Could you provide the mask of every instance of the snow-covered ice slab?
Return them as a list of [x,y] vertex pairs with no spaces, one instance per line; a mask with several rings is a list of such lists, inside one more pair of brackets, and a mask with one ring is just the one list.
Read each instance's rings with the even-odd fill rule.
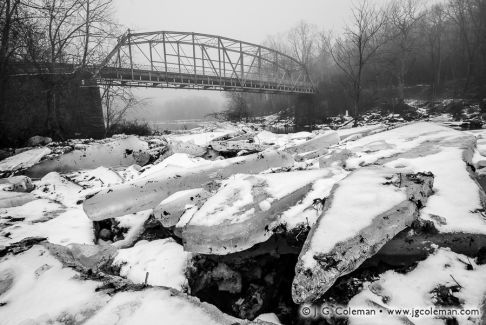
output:
[[159,173],[164,173],[167,171],[167,167],[176,168],[193,168],[205,166],[211,164],[212,162],[208,160],[198,157],[194,157],[186,153],[174,153],[158,163],[153,165],[149,165],[144,168],[142,172],[137,178],[147,178],[156,176]]
[[102,308],[84,324],[87,325],[97,325],[101,324],[106,325],[132,324],[155,325],[165,324],[192,325],[197,324],[214,325],[255,324],[249,321],[238,319],[228,315],[224,314],[215,307],[209,304],[200,302],[195,298],[188,296],[178,295],[173,291],[157,288],[152,288],[141,291],[129,292],[122,292],[117,294]]
[[82,187],[72,182],[65,177],[56,172],[51,172],[46,175],[39,181],[35,182],[36,189],[30,193],[32,193],[39,197],[48,199],[59,202],[68,207],[76,207],[78,202],[83,200],[86,194],[83,190]]
[[[332,168],[327,176],[320,178],[313,183],[311,189],[306,193],[304,198],[298,202],[298,203],[282,213],[279,217],[270,227],[271,230],[284,226],[287,232],[304,227],[313,227],[322,210],[321,202],[325,200],[329,195],[334,185],[350,173],[340,168]],[[322,201],[315,201],[319,199]]]
[[301,144],[311,139],[317,135],[309,132],[303,132],[284,134],[277,134],[264,130],[253,136],[253,142],[262,145],[271,145],[277,148],[293,147],[293,146]]
[[67,176],[74,182],[84,187],[100,187],[109,186],[122,183],[124,181],[122,177],[116,172],[106,167],[101,166],[95,169],[85,170],[73,173]]
[[394,168],[400,168],[417,172],[432,172],[434,176],[434,193],[430,198],[428,204],[421,212],[421,218],[432,221],[440,233],[466,233],[486,235],[486,221],[482,214],[483,208],[484,192],[473,178],[467,166],[472,164],[476,141],[475,137],[469,133],[455,130],[431,123],[416,123],[410,125],[360,139],[345,146],[356,155],[347,159],[345,165],[349,168],[353,168],[374,163]]
[[133,164],[137,164],[142,166],[148,162],[150,156],[147,152],[149,149],[148,143],[135,136],[130,136],[126,138],[118,139],[106,143],[89,145],[85,148],[75,150],[55,158],[45,160],[30,168],[26,171],[27,175],[38,178],[43,176],[48,173],[53,171],[65,173],[87,169],[93,169],[101,166],[108,167],[126,167]]
[[43,222],[55,218],[67,209],[62,204],[46,199],[36,199],[32,201],[17,207],[5,208],[0,208],[0,230],[10,225],[12,225],[18,222]]
[[237,134],[237,130],[225,129],[216,129],[216,130],[209,132],[195,133],[191,134],[175,135],[171,135],[167,137],[170,140],[174,140],[182,142],[191,143],[201,147],[206,147],[212,141],[217,141],[217,140]]
[[[61,245],[68,245],[73,243],[84,244],[92,244],[94,241],[94,236],[93,225],[81,208],[72,208],[65,211],[61,210],[58,205],[48,203],[44,200],[39,200],[26,204],[26,209],[35,208],[40,210],[32,212],[32,216],[24,220],[20,220],[10,223],[5,223],[0,218],[0,245],[8,245],[22,240],[29,237],[42,237],[47,238],[50,242]],[[25,209],[15,211],[16,207],[11,209],[6,209],[8,214],[13,217],[17,215],[21,218],[26,214]]]
[[321,178],[331,178],[335,175],[330,170],[324,169],[292,172],[254,175],[237,174],[224,181],[218,192],[208,199],[192,217],[182,230],[182,237],[185,250],[193,252],[209,254],[227,254],[248,249],[258,243],[265,242],[273,233],[268,227],[277,220],[282,213],[300,202],[312,188],[312,184]]
[[125,277],[135,283],[144,284],[147,275],[147,284],[157,286],[163,286],[173,288],[183,292],[188,292],[188,282],[185,273],[187,267],[191,260],[192,254],[184,251],[182,246],[171,238],[150,241],[139,241],[133,247],[119,250],[114,260],[113,265],[121,266],[120,275]]
[[188,168],[166,168],[152,177],[147,177],[125,184],[114,186],[108,189],[104,189],[92,197],[86,200],[83,206],[88,216],[93,220],[101,220],[124,215],[148,209],[152,209],[163,200],[174,193],[183,190],[200,187],[209,181],[224,179],[236,173],[257,173],[275,167],[293,167],[294,161],[290,155],[284,152],[272,151],[267,151],[262,153],[211,162],[200,167]]
[[363,262],[378,251],[382,246],[416,219],[419,207],[423,206],[431,193],[433,181],[433,176],[428,174],[402,174],[393,169],[378,167],[370,167],[357,170],[336,184],[325,204],[323,212],[309,234],[303,247],[296,266],[296,273],[292,287],[292,298],[297,303],[308,302],[316,300],[330,288],[337,278],[354,270]]
[[29,250],[17,255],[8,255],[0,259],[0,302],[6,304],[1,307],[0,318],[0,323],[7,325],[28,324],[40,324],[61,323],[70,319],[82,322],[89,318],[94,312],[109,301],[109,295],[95,292],[100,283],[93,281],[82,281],[77,279],[78,273],[71,269],[63,267],[62,263],[52,256],[47,249],[41,246],[34,246]]
[[[437,290],[440,290],[457,298],[461,305],[455,308],[481,309],[486,292],[486,265],[477,265],[475,261],[464,255],[454,253],[447,249],[440,248],[425,260],[419,263],[416,268],[405,274],[389,271],[380,275],[379,280],[364,286],[364,290],[352,298],[348,305],[352,308],[362,308],[375,309],[375,317],[349,317],[350,325],[369,325],[370,321],[374,324],[399,325],[408,324],[424,325],[435,324],[446,324],[444,319],[435,318],[431,316],[416,317],[411,315],[407,317],[403,316],[389,315],[387,310],[399,309],[434,308],[444,309],[437,300]],[[455,317],[459,324],[482,324],[481,316],[475,315],[462,316],[458,315]]]
[[329,148],[330,146],[338,144],[340,140],[338,133],[335,131],[327,131],[326,133],[320,134],[309,140],[297,145],[291,147],[285,148],[285,151],[292,154],[299,154],[308,152],[313,151],[321,151],[321,152],[325,149]]
[[36,198],[33,194],[29,193],[16,192],[4,191],[0,191],[0,208],[9,208],[13,207],[20,206],[36,199]]
[[346,143],[343,147],[355,153],[355,157],[349,158],[346,163],[346,168],[357,168],[375,163],[383,163],[385,159],[394,159],[400,155],[406,154],[412,157],[426,156],[440,151],[445,147],[453,147],[463,149],[465,158],[471,159],[476,141],[475,137],[467,133],[458,131],[432,123],[423,122],[419,122],[376,134],[370,135],[352,142]]
[[25,151],[21,153],[5,159],[0,162],[0,173],[11,173],[26,169],[31,167],[39,162],[42,158],[51,153],[51,149],[43,147],[41,148],[37,148]]
[[188,208],[195,206],[199,206],[212,195],[212,194],[203,188],[196,188],[177,192],[166,198],[158,205],[153,209],[154,217],[160,221],[164,227],[173,227],[178,223],[181,217]]
[[384,124],[377,124],[373,125],[370,125],[352,128],[344,129],[340,129],[335,132],[337,132],[339,136],[341,141],[350,141],[358,139],[364,137],[368,135],[385,131],[388,127]]
[[218,152],[236,153],[243,150],[250,152],[260,152],[265,150],[269,145],[263,145],[256,143],[252,143],[245,141],[213,141],[208,144],[212,149]]

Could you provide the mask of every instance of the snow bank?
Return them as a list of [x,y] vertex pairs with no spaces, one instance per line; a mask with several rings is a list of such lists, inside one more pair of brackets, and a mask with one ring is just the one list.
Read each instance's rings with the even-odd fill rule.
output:
[[5,303],[1,308],[1,323],[7,325],[25,324],[29,323],[44,324],[69,322],[67,320],[85,321],[96,309],[100,308],[108,302],[109,296],[95,292],[100,283],[92,281],[82,281],[78,279],[78,274],[70,268],[66,268],[42,246],[35,246],[29,250],[14,256],[10,255],[0,259],[0,279],[5,285],[0,293],[0,302]]
[[[57,212],[45,219],[41,218],[37,219],[34,212],[34,218],[30,218],[23,221],[18,221],[5,227],[0,233],[0,245],[8,245],[29,237],[46,237],[52,243],[62,245],[68,245],[72,243],[85,244],[92,244],[94,241],[94,236],[93,225],[81,208],[73,208],[61,213]],[[50,208],[46,207],[48,213]]]
[[135,283],[145,284],[146,275],[148,272],[147,283],[151,285],[170,287],[185,292],[188,288],[187,280],[185,275],[186,267],[191,258],[191,253],[183,252],[183,247],[175,242],[172,238],[166,238],[149,242],[144,240],[136,243],[134,247],[125,249],[120,249],[114,260],[114,265],[121,266],[120,274]]
[[[458,292],[449,292],[460,300],[463,308],[469,308],[480,309],[482,301],[486,292],[486,265],[478,265],[466,256],[454,253],[447,249],[441,248],[418,264],[416,268],[405,274],[389,271],[380,275],[379,280],[365,286],[363,291],[351,299],[348,307],[361,308],[372,308],[376,310],[376,314],[373,318],[365,317],[350,317],[350,325],[361,325],[370,324],[370,320],[375,324],[404,324],[403,317],[389,316],[385,310],[399,308],[428,308],[436,306],[433,290],[441,286],[449,288],[459,285]],[[409,317],[407,321],[414,324],[444,324],[445,321],[429,317]],[[479,316],[457,316],[456,318],[459,324],[480,324]],[[470,263],[472,269],[465,268]]]
[[213,306],[195,300],[181,297],[168,290],[158,289],[147,289],[143,291],[133,292],[123,292],[117,294],[91,318],[84,325],[96,325],[101,324],[105,325],[134,324],[154,325],[165,324],[192,325],[196,324],[217,325],[245,324],[245,321],[240,320],[222,313]]

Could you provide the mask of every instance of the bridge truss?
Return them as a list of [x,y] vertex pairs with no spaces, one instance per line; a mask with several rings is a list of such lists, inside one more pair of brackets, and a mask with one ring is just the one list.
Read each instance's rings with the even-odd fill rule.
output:
[[223,37],[205,34],[195,33],[164,31],[141,33],[133,33],[129,31],[119,39],[115,47],[96,70],[94,76],[100,84],[125,86],[200,89],[255,92],[276,93],[314,93],[314,88],[305,67],[295,59],[278,51],[263,46]]

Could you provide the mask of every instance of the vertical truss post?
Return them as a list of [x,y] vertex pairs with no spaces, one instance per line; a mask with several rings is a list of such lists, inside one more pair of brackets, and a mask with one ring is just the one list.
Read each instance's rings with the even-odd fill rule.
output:
[[168,70],[167,63],[166,46],[166,36],[164,31],[163,34],[163,45],[164,59],[165,77],[167,87],[169,85],[168,80]]
[[242,42],[240,42],[240,72],[241,76],[240,81],[241,79],[240,86],[243,87],[244,87],[244,68],[243,55]]
[[258,50],[258,73],[259,85],[261,89],[262,83],[262,70],[261,72],[262,64],[261,47],[259,47]]
[[204,63],[205,59],[204,50],[205,50],[204,45],[201,44],[201,50],[202,66],[202,70],[204,77],[205,75],[205,61]]
[[178,65],[178,69],[179,75],[181,82],[183,81],[182,76],[181,69],[180,52],[180,46],[179,41],[176,42],[177,46],[177,53]]
[[121,61],[121,57],[120,48],[118,48],[117,52],[118,68],[121,69],[122,65]]
[[223,53],[223,74],[226,79],[226,61],[225,63],[226,52],[224,47],[224,43],[223,45],[220,37],[218,37],[218,41],[221,45]]
[[130,65],[131,73],[131,77],[132,81],[134,79],[133,62],[132,54],[131,41],[131,34],[129,29],[128,32],[128,37],[129,55]]
[[221,65],[221,54],[220,41],[218,37],[218,57],[219,73],[219,82],[220,86],[222,86],[222,82]]
[[197,79],[196,62],[196,57],[195,40],[195,36],[193,32],[192,34],[192,38],[193,56],[193,61],[194,77],[195,83]]
[[152,80],[152,72],[154,71],[153,60],[152,47],[152,43],[150,40],[148,44],[149,45],[150,59],[150,67],[149,78],[151,82]]
[[275,68],[273,81],[276,82],[278,77],[278,54],[279,53],[275,52]]

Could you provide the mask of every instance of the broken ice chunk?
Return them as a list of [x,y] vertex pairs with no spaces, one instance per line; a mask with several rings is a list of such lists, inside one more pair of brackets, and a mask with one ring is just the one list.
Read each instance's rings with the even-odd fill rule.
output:
[[302,143],[285,149],[286,152],[293,154],[298,154],[313,151],[324,150],[322,149],[328,148],[333,145],[338,144],[340,139],[338,133],[334,131],[329,131],[318,135],[310,140],[306,141]]
[[370,167],[357,170],[336,184],[326,202],[323,212],[309,234],[300,255],[296,268],[296,273],[292,287],[292,298],[297,303],[310,302],[319,298],[330,288],[337,278],[352,271],[368,258],[373,255],[387,242],[412,223],[418,215],[418,209],[425,205],[428,196],[432,194],[433,178],[432,174],[400,174],[396,170],[380,167]]
[[108,168],[102,166],[95,169],[85,170],[73,173],[68,175],[71,180],[84,187],[100,187],[113,185],[118,184],[123,182],[122,177],[116,172]]
[[36,198],[33,194],[29,193],[14,192],[4,191],[0,191],[0,208],[9,208],[14,207],[21,206],[27,203],[36,199]]
[[164,227],[171,227],[176,225],[188,207],[191,207],[195,205],[199,206],[210,196],[209,192],[202,188],[196,188],[177,192],[162,201],[160,204],[155,207],[153,212],[156,219],[160,220]]
[[321,178],[331,175],[331,171],[323,169],[316,170],[254,175],[237,174],[224,181],[217,193],[210,198],[206,202],[193,216],[182,230],[182,235],[184,247],[187,251],[209,254],[226,254],[247,249],[258,243],[266,241],[272,234],[269,227],[272,223],[276,221],[281,213],[298,203],[312,187],[312,183]]
[[22,170],[26,169],[38,163],[40,160],[51,152],[50,148],[41,147],[22,152],[22,153],[12,156],[0,161],[0,174],[4,174],[13,173]]
[[70,181],[65,177],[56,172],[51,172],[43,177],[39,182],[35,182],[36,188],[32,193],[40,197],[60,202],[66,206],[72,207],[76,206],[79,201],[83,199],[85,194],[82,193],[82,187]]
[[6,178],[0,179],[0,186],[1,190],[4,190],[18,192],[29,192],[33,190],[34,186],[30,178],[26,176],[20,175],[22,176],[14,176]]
[[101,166],[110,167],[122,167],[129,166],[133,164],[145,165],[149,160],[149,155],[147,152],[149,148],[147,142],[141,140],[135,136],[128,136],[130,137],[115,140],[110,142],[90,145],[83,149],[77,149],[53,159],[45,160],[26,171],[27,175],[34,177],[41,177],[50,172],[54,171],[63,173],[96,168]]
[[257,173],[275,167],[290,167],[295,163],[291,156],[285,152],[269,151],[246,156],[211,162],[200,167],[188,168],[167,168],[154,176],[138,179],[131,183],[114,186],[109,189],[103,190],[85,201],[83,207],[89,217],[93,220],[101,220],[115,217],[148,209],[152,209],[163,200],[174,193],[179,191],[198,187],[212,180],[224,179],[236,173]]

